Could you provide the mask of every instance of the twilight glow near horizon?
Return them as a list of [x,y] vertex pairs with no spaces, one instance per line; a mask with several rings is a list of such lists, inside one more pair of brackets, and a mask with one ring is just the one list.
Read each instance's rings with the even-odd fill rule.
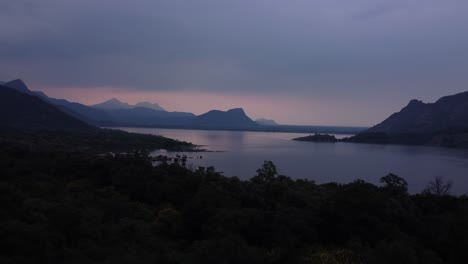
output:
[[413,98],[433,103],[439,97],[468,90],[468,1],[464,0],[319,0],[315,1],[301,0],[137,0],[133,1],[119,0],[17,0],[13,1],[0,1],[0,82],[20,78],[33,90],[40,90],[51,96],[88,104],[94,104],[114,97],[129,103],[144,101],[156,102],[169,111],[186,111],[200,114],[209,110],[242,107],[251,118],[269,118],[284,124],[364,126],[379,122],[404,106]]

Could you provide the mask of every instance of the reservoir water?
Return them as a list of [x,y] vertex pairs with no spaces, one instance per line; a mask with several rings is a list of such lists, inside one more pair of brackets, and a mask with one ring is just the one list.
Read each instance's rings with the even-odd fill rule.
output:
[[[394,173],[406,179],[409,185],[410,192],[418,192],[422,190],[437,176],[441,176],[446,180],[453,181],[452,194],[468,194],[468,150],[451,149],[419,146],[380,145],[370,144],[298,142],[290,139],[308,134],[259,132],[190,130],[147,128],[118,128],[130,132],[159,135],[193,143],[213,152],[193,153],[184,153],[189,157],[188,166],[194,168],[198,166],[213,166],[227,176],[236,176],[242,179],[247,179],[252,177],[265,160],[272,160],[277,167],[280,173],[296,179],[305,177],[318,183],[334,182],[345,183],[360,179],[379,185],[379,179],[389,173]],[[155,151],[153,155],[158,155],[161,151]],[[170,156],[176,154],[166,153]]]

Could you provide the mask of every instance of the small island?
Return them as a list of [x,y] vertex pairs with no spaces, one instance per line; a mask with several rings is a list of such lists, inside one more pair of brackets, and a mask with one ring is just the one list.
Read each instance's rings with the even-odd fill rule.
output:
[[335,136],[326,134],[313,134],[315,135],[311,135],[303,137],[294,138],[293,140],[301,141],[320,142],[326,142],[333,143],[338,141],[338,140]]

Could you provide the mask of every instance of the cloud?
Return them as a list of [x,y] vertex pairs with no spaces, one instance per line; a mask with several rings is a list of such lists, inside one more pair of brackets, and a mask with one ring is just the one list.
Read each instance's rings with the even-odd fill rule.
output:
[[342,97],[343,100],[375,93],[387,95],[396,92],[433,97],[466,88],[468,63],[468,17],[465,13],[468,7],[468,2],[459,0],[438,1],[434,0],[358,0],[354,1],[336,0],[307,1],[303,0],[239,0],[235,1],[221,0],[161,0],[157,1],[91,0],[17,0],[0,2],[0,79],[6,80],[20,77],[38,87],[65,87],[114,87],[136,91],[183,91],[225,94],[292,94],[306,98]]

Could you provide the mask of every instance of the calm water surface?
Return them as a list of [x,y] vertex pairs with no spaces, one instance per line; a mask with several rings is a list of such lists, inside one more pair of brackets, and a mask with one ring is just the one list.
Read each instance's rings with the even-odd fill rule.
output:
[[[247,179],[253,176],[264,160],[271,160],[276,164],[280,173],[295,178],[305,178],[314,180],[318,183],[335,182],[345,183],[360,179],[377,184],[382,176],[393,173],[405,178],[408,182],[410,191],[415,192],[422,191],[435,176],[441,176],[453,182],[452,193],[457,194],[468,194],[468,150],[458,150],[441,148],[410,146],[384,145],[344,143],[321,143],[292,141],[292,138],[303,136],[308,134],[259,132],[186,130],[142,128],[119,128],[126,131],[139,133],[160,135],[201,145],[206,149],[220,152],[192,153],[185,153],[190,158],[189,165],[195,168],[199,166],[213,166],[227,176],[237,176],[242,179]],[[204,159],[196,159],[201,155]]]

